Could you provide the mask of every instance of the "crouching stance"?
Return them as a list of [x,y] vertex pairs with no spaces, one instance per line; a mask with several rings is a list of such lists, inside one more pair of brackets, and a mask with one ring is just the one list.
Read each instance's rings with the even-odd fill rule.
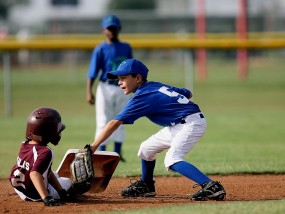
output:
[[157,82],[147,82],[148,69],[143,63],[136,59],[129,59],[122,62],[116,71],[106,73],[109,79],[119,79],[119,85],[125,94],[134,93],[122,111],[112,120],[107,124],[101,133],[95,140],[92,145],[93,152],[122,124],[132,124],[139,118],[144,116],[156,124],[165,127],[142,143],[137,155],[141,158],[142,170],[142,174],[141,179],[121,191],[121,195],[125,197],[151,197],[156,196],[154,180],[154,171],[156,159],[156,154],[168,149],[165,158],[165,165],[168,170],[175,171],[197,183],[202,188],[198,192],[190,196],[191,200],[225,200],[226,193],[222,185],[217,181],[213,181],[193,165],[184,160],[185,156],[191,151],[193,147],[201,138],[204,134],[207,127],[205,118],[198,105],[189,100],[193,95],[188,89],[175,87]]
[[58,144],[61,138],[61,132],[65,129],[65,125],[61,123],[61,116],[56,110],[45,107],[41,108],[38,108],[31,112],[28,118],[26,132],[26,140],[21,145],[20,151],[17,158],[17,163],[13,167],[9,179],[15,191],[20,197],[21,199],[29,201],[43,201],[46,206],[56,206],[63,205],[65,200],[67,200],[72,184],[71,179],[63,177],[57,177],[59,176],[50,169],[54,158],[54,153],[51,148],[47,145],[50,141],[54,146]]

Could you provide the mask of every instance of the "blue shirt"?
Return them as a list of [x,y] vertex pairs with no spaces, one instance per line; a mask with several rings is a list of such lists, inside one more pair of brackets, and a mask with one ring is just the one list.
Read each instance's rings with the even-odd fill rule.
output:
[[132,58],[132,50],[131,46],[127,43],[119,42],[109,44],[106,42],[104,42],[99,45],[94,49],[91,60],[89,70],[87,74],[87,77],[92,79],[96,79],[99,74],[100,70],[101,72],[100,77],[100,81],[106,82],[105,81],[107,80],[106,73],[112,71],[116,70],[117,68],[121,63],[123,61],[127,59]]
[[161,126],[171,126],[181,122],[182,119],[189,115],[200,112],[199,106],[188,99],[190,95],[190,90],[183,88],[179,88],[167,85],[157,82],[146,82],[141,85],[130,99],[125,107],[114,119],[117,120],[123,121],[124,124],[133,124],[135,120],[141,117],[145,116],[153,122]]

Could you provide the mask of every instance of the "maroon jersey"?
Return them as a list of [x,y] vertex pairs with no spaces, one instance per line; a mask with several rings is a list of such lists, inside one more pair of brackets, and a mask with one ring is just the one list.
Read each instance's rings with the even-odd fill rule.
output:
[[43,146],[38,144],[31,144],[27,141],[22,143],[19,154],[17,158],[17,162],[15,166],[13,166],[9,179],[13,187],[21,194],[23,194],[21,198],[25,198],[33,200],[40,200],[41,198],[33,184],[30,177],[30,172],[35,171],[39,172],[43,177],[46,188],[48,184],[48,175],[51,169],[52,162],[54,155],[53,151],[47,146]]

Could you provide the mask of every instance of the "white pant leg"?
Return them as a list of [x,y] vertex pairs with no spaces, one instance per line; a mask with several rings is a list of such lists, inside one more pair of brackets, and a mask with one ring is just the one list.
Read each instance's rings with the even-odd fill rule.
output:
[[174,126],[170,127],[173,138],[172,140],[170,149],[167,151],[164,162],[166,167],[169,171],[169,167],[174,164],[178,162],[183,161],[185,156],[191,151],[193,147],[201,138],[204,134],[207,128],[206,120],[204,118],[200,118],[199,114],[195,114],[187,117],[188,121],[184,124],[178,124]]
[[165,127],[149,138],[145,141],[141,143],[138,153],[138,156],[142,159],[147,161],[151,161],[156,159],[156,154],[161,152],[164,150],[169,148],[171,144],[171,134],[170,129],[169,127]]
[[[126,104],[129,98],[128,96],[124,94],[121,88],[117,86],[108,84],[108,83],[99,82],[97,87],[96,94],[96,130],[95,137],[97,137],[101,132],[107,123],[111,120],[119,113],[120,113]],[[118,142],[123,142],[125,139],[125,129],[124,125],[121,125],[102,145],[106,145],[109,143],[111,139]]]
[[[114,107],[113,111],[113,115],[112,119],[123,110],[123,109],[126,105],[129,99],[129,96],[125,95],[120,87],[114,86],[116,91],[115,92],[114,99],[114,103],[113,107]],[[112,139],[116,142],[122,142],[122,144],[125,140],[125,125],[121,125],[111,136]]]
[[[67,191],[71,188],[72,184],[71,180],[69,178],[63,177],[57,177],[58,180],[63,189],[65,189]],[[51,196],[55,199],[60,199],[58,192],[49,184],[48,183],[48,187],[49,195]],[[57,175],[56,173],[53,174]]]
[[[96,92],[96,102],[95,106],[96,114],[96,128],[95,137],[97,137],[101,132],[107,123],[111,120],[112,114],[112,105],[110,104],[111,96],[111,92],[109,89],[110,86],[107,85],[107,83],[104,83],[100,81],[98,84]],[[102,144],[100,145],[104,145],[108,144],[109,140],[109,138]]]

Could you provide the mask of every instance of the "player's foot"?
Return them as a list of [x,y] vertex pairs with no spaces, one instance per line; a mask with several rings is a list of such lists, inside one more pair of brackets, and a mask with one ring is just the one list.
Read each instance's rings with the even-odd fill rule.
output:
[[[219,181],[211,181],[201,185],[202,189],[200,190],[196,193],[190,196],[190,200],[201,201],[214,200],[219,201],[224,200],[226,196],[226,192],[225,192],[224,188]],[[194,188],[200,185],[194,185],[193,188]]]
[[131,179],[131,184],[130,186],[126,188],[121,191],[121,195],[125,197],[153,197],[156,195],[155,191],[155,187],[154,182],[151,184],[147,184],[140,180],[138,180],[134,183],[133,184]]

